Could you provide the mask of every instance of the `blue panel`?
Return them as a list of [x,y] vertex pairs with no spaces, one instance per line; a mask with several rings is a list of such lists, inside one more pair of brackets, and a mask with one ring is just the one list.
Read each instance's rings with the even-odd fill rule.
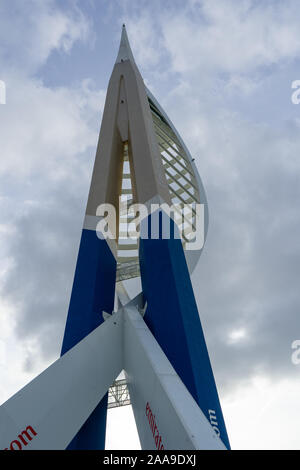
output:
[[61,354],[62,355],[75,345],[103,322],[102,311],[112,312],[114,305],[114,299],[116,272],[116,261],[106,241],[98,238],[95,231],[89,230],[83,230],[79,250],[73,286]]
[[[160,231],[160,237],[156,239],[140,239],[140,258],[142,285],[145,299],[147,303],[147,310],[144,319],[150,329],[176,371],[205,415],[212,424],[227,448],[231,448],[229,442],[212,370],[188,270],[182,245],[181,240],[173,238],[164,240]],[[148,219],[149,234],[151,225],[151,215]],[[174,227],[174,222],[170,219],[171,226]]]
[[[62,355],[74,346],[103,322],[102,314],[103,310],[109,313],[113,312],[114,302],[116,271],[116,261],[106,241],[98,238],[95,231],[89,230],[83,230],[79,250],[73,286],[66,325],[61,354]],[[106,416],[107,406],[107,395],[101,401],[97,407],[69,445],[68,449],[104,449],[105,443]]]

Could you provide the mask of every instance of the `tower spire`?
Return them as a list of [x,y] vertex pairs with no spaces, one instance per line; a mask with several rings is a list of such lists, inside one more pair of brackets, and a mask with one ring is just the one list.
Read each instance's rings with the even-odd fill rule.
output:
[[123,24],[122,29],[121,38],[118,55],[115,63],[119,63],[128,60],[135,62],[128,38],[125,24]]

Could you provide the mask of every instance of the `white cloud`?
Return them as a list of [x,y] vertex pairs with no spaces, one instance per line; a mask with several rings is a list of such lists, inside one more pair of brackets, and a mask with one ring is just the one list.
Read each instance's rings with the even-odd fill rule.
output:
[[275,64],[282,60],[287,60],[299,57],[300,49],[298,4],[292,1],[280,2],[256,2],[252,0],[239,1],[229,0],[225,1],[207,0],[192,1],[192,10],[187,8],[185,12],[171,12],[169,16],[165,15],[162,25],[165,38],[165,45],[172,57],[173,70],[184,73],[199,72],[199,78],[209,70],[239,74],[253,71],[257,67]]
[[300,408],[298,396],[299,386],[299,379],[296,375],[292,380],[280,380],[276,382],[269,380],[262,376],[255,376],[252,380],[240,385],[231,396],[223,401],[223,408],[227,425],[228,432],[235,450],[251,450],[255,449],[262,450],[285,450],[299,449],[300,445],[299,433],[294,425],[297,421],[300,413]]
[[239,328],[239,329],[232,330],[228,335],[228,342],[231,344],[237,343],[244,340],[245,339],[247,335],[247,331],[243,328]]
[[12,0],[9,2],[1,2],[0,7],[0,63],[3,68],[9,67],[30,71],[32,72],[46,61],[52,51],[56,49],[67,53],[71,48],[75,41],[80,40],[86,41],[91,33],[91,27],[89,21],[76,6],[64,12],[63,10],[58,7],[54,0],[43,0],[43,2],[36,0],[27,0],[25,5],[17,0]]
[[[20,81],[17,75],[10,75],[8,81],[8,98],[7,103],[1,110],[0,118],[1,136],[1,147],[4,157],[0,161],[0,175],[11,173],[15,178],[19,176],[28,177],[33,171],[46,174],[49,179],[63,177],[69,172],[69,168],[76,162],[76,155],[85,152],[88,147],[97,141],[98,123],[95,118],[104,105],[104,92],[95,90],[86,82],[75,88],[47,88],[39,81],[29,78],[24,78]],[[94,118],[94,122],[90,121]]]

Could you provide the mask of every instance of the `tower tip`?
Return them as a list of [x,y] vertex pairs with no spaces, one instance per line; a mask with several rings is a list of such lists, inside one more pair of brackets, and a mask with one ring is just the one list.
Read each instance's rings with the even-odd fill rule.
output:
[[122,28],[121,38],[119,50],[116,62],[117,63],[127,60],[130,60],[134,62],[134,58],[132,53],[127,34],[125,23],[123,23]]

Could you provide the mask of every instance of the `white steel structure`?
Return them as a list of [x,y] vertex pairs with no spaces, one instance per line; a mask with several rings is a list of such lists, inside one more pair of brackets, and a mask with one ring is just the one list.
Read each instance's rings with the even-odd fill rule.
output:
[[[104,449],[107,408],[132,404],[142,449],[229,449],[229,443],[191,283],[190,276],[199,258],[203,244],[190,250],[190,239],[197,225],[197,205],[202,204],[205,224],[203,242],[206,236],[208,215],[205,193],[194,162],[177,131],[157,101],[145,86],[132,54],[124,25],[120,48],[109,83],[85,217],[61,355],[57,361],[0,407],[0,440],[3,449],[14,450],[39,449]],[[130,238],[124,228],[126,201],[128,206],[141,203],[149,211],[139,218],[139,235]],[[141,277],[141,292],[131,300],[126,288],[126,280]],[[118,223],[103,224],[106,218],[103,208],[113,207]],[[177,203],[175,213],[171,216],[165,208]],[[166,238],[163,223],[169,221],[170,233]],[[136,219],[136,211],[132,206],[129,221]],[[154,222],[158,220],[158,233],[153,237]],[[123,370],[127,379],[115,381]],[[183,218],[179,208],[188,206]]]

